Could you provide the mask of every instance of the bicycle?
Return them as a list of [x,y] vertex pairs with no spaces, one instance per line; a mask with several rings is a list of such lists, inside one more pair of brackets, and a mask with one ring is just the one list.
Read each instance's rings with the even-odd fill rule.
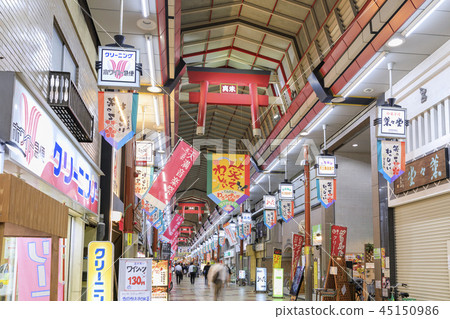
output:
[[398,283],[394,286],[391,286],[390,289],[390,298],[387,300],[392,301],[399,301],[399,296],[401,299],[401,301],[406,301],[409,296],[409,293],[405,292],[400,292],[399,293],[398,288],[401,284],[402,287],[407,288],[407,284],[402,283]]

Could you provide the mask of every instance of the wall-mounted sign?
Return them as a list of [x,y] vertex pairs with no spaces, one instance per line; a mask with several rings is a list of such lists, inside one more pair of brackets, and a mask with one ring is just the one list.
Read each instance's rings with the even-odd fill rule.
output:
[[90,243],[88,246],[88,267],[87,290],[87,301],[113,301],[113,274],[114,252],[114,245],[110,242],[95,241]]
[[336,185],[336,179],[322,178],[317,178],[316,181],[317,197],[322,205],[326,208],[330,207],[336,200],[336,192],[337,194]]
[[207,191],[208,197],[212,199],[218,206],[228,213],[236,209],[239,209],[239,205],[243,203],[250,195],[250,158],[248,155],[232,154],[212,154],[208,154],[207,167]]
[[256,287],[256,292],[266,292],[267,290],[267,269],[265,268],[261,268],[257,267],[256,270],[256,283],[255,281]]
[[345,256],[346,249],[347,227],[346,227],[335,225],[331,226],[331,256]]
[[136,141],[136,166],[150,166],[154,164],[154,155],[153,157],[154,147],[153,142],[149,141]]
[[272,195],[264,195],[263,197],[264,205],[264,209],[277,209],[276,204],[276,197]]
[[336,175],[336,157],[334,156],[317,156],[316,159],[317,171],[316,175],[319,177],[335,177]]
[[274,268],[273,271],[273,297],[278,298],[282,298],[284,297],[283,288],[283,279],[284,269],[282,268]]
[[432,183],[449,178],[449,153],[447,148],[444,148],[433,153],[405,165],[405,173],[395,180],[394,185],[394,193],[397,194]]
[[151,301],[152,282],[151,278],[152,268],[152,259],[142,258],[127,259],[121,258],[119,261],[119,301]]
[[377,131],[377,137],[390,138],[406,138],[406,108],[392,107],[388,107],[378,106],[378,115],[379,121]]
[[12,114],[11,141],[15,142],[24,152],[26,157],[17,152],[10,152],[10,157],[16,162],[29,170],[71,198],[96,214],[98,210],[99,190],[99,176],[92,165],[88,162],[82,154],[57,126],[41,105],[19,81],[15,80],[13,104],[16,108]]
[[140,87],[140,78],[136,67],[139,60],[139,50],[128,48],[99,47],[99,57],[101,68],[100,66],[98,77],[98,86],[121,87]]
[[238,92],[238,85],[236,84],[220,84],[220,93],[230,93],[237,94]]
[[389,140],[380,140],[377,142],[378,160],[378,170],[389,183],[394,181],[405,172],[405,142]]
[[292,200],[294,199],[294,187],[292,183],[291,183],[284,182],[279,184],[279,194],[278,192],[279,199],[283,199]]

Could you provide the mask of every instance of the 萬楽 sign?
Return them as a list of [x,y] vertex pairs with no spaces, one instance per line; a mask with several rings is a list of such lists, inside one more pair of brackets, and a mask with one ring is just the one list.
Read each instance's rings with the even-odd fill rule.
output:
[[238,85],[236,84],[220,84],[220,93],[230,93],[237,94],[238,92]]
[[316,159],[317,171],[316,175],[319,177],[335,177],[336,175],[336,157],[334,156],[317,156]]
[[13,105],[17,108],[12,113],[11,141],[15,142],[25,154],[25,158],[20,152],[10,152],[10,157],[16,162],[26,168],[69,197],[94,213],[98,214],[99,187],[100,189],[99,175],[91,164],[87,161],[85,156],[71,141],[46,112],[42,106],[24,86],[19,81],[15,79]]
[[378,116],[379,120],[377,132],[377,138],[398,138],[402,139],[406,138],[406,108],[390,107],[378,106]]
[[273,297],[278,298],[282,298],[284,297],[283,288],[283,277],[284,269],[282,268],[274,268],[273,271]]
[[256,270],[256,283],[255,281],[256,287],[256,292],[266,292],[267,290],[267,270],[268,269],[264,268],[257,267]]
[[88,246],[88,267],[87,290],[87,301],[113,301],[113,275],[114,253],[114,246],[111,242],[103,241],[93,241]]
[[99,53],[100,67],[98,77],[98,86],[121,87],[140,87],[140,78],[136,67],[139,62],[139,50],[130,48],[99,47]]
[[397,194],[416,188],[446,179],[449,177],[449,156],[447,147],[435,152],[405,165],[405,173],[395,180],[394,185],[394,193]]
[[133,258],[127,259],[121,258],[119,261],[119,301],[151,301],[152,282],[151,278],[152,270],[152,259],[144,258]]

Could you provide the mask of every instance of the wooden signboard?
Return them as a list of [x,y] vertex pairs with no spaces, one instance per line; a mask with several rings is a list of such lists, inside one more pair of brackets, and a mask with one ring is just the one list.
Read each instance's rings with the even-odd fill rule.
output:
[[345,271],[346,266],[344,257],[334,256],[330,258],[324,288],[321,292],[321,297],[325,301],[352,301],[353,290],[352,292],[353,287],[349,282],[347,275]]
[[394,185],[394,193],[397,194],[432,183],[445,179],[449,177],[449,162],[448,149],[444,148],[431,154],[407,164],[405,168],[405,173],[395,180]]

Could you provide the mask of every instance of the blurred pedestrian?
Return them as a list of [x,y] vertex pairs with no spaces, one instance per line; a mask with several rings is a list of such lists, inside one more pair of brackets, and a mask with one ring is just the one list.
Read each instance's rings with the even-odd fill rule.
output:
[[191,284],[193,284],[195,283],[195,279],[197,274],[197,266],[192,262],[191,261],[189,268],[189,272],[190,280]]
[[222,264],[214,264],[210,269],[208,273],[208,280],[212,287],[213,287],[214,293],[214,300],[216,301],[218,300],[224,285],[227,281],[229,277],[228,269]]
[[203,270],[203,274],[205,278],[205,284],[207,284],[208,280],[208,273],[210,269],[211,265],[210,267],[210,262],[208,262],[207,265],[204,266]]

